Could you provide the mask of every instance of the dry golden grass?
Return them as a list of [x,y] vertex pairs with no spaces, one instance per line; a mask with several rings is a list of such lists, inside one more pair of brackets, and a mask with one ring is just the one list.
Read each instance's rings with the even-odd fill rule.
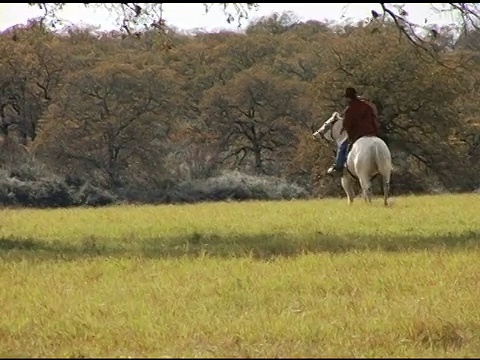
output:
[[174,206],[128,206],[93,209],[29,210],[0,210],[0,302],[3,306],[0,321],[0,356],[53,357],[134,357],[341,357],[345,356],[402,357],[477,357],[480,350],[480,313],[477,308],[480,295],[480,197],[472,195],[397,198],[392,208],[383,208],[379,200],[370,205],[359,202],[348,208],[345,200],[227,203]]

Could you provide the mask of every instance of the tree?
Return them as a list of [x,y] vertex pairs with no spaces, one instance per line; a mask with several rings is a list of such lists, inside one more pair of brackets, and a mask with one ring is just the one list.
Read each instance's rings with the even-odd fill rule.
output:
[[[168,28],[165,33],[153,28],[128,36],[125,29],[100,33],[93,28],[70,27],[60,34],[50,30],[39,21],[32,21],[26,26],[16,26],[0,35],[0,103],[3,117],[0,132],[11,135],[4,149],[27,143],[36,160],[47,160],[55,172],[77,176],[112,188],[127,187],[133,190],[154,189],[183,180],[206,178],[231,169],[276,175],[309,187],[316,174],[322,175],[332,160],[334,147],[313,140],[311,134],[334,111],[341,111],[345,106],[343,92],[346,86],[353,86],[376,103],[387,131],[395,165],[405,191],[412,188],[414,178],[428,192],[430,179],[441,179],[446,187],[468,190],[480,168],[480,119],[478,115],[480,83],[479,49],[472,33],[458,38],[452,29],[438,27],[436,35],[426,33],[424,39],[436,57],[421,57],[406,37],[401,37],[393,20],[351,24],[299,22],[293,14],[260,19],[244,32],[186,33]],[[342,194],[339,182],[320,177],[317,184],[320,196]]]
[[[163,3],[126,3],[104,4],[82,3],[86,6],[104,6],[113,12],[117,14],[120,28],[129,33],[139,25],[148,28],[164,29],[166,20],[163,16]],[[401,34],[407,37],[412,44],[425,50],[430,49],[422,31],[426,31],[435,34],[436,30],[428,25],[427,21],[423,24],[414,23],[409,19],[409,15],[405,8],[405,4],[385,3],[378,3],[380,12],[372,8],[371,14],[374,20],[383,20],[388,19],[394,22]],[[480,28],[480,5],[475,3],[445,3],[437,4],[431,3],[432,10],[438,13],[449,12],[457,18],[457,29],[464,32]],[[222,6],[228,23],[237,21],[240,27],[242,19],[247,19],[251,10],[259,7],[259,3],[204,3],[206,13],[214,5]],[[48,21],[52,26],[58,21],[56,13],[69,4],[63,3],[28,3],[32,6],[37,6],[44,10],[43,21]],[[266,26],[265,20],[261,20]]]
[[280,35],[286,32],[295,27],[300,22],[292,12],[284,12],[281,14],[275,13],[267,17],[262,17],[256,21],[252,22],[247,26],[246,31],[247,34],[262,33],[266,33],[270,35]]
[[[400,34],[406,37],[415,47],[431,53],[435,51],[434,41],[438,34],[438,30],[435,24],[429,24],[426,18],[424,24],[420,24],[410,21],[408,12],[405,9],[405,4],[383,3],[379,3],[382,14],[372,9],[371,13],[374,20],[380,21],[388,19],[392,21]],[[456,18],[456,29],[458,34],[462,33],[466,34],[473,30],[480,30],[480,4],[474,3],[431,3],[432,11],[438,13],[449,13]]]
[[138,172],[138,167],[150,170],[161,167],[161,159],[165,144],[161,140],[170,129],[174,120],[175,107],[180,108],[181,92],[178,83],[178,76],[159,66],[151,65],[143,69],[133,64],[117,63],[110,59],[99,64],[94,69],[82,69],[70,75],[62,90],[63,94],[49,108],[42,121],[38,148],[58,161],[63,157],[63,163],[70,164],[70,172],[80,166],[83,170],[90,169],[91,174],[100,172],[110,187],[122,185],[125,174]]
[[54,90],[61,78],[64,70],[64,56],[61,51],[59,41],[50,33],[39,28],[34,22],[25,28],[19,27],[0,35],[0,82],[2,90],[0,94],[1,122],[1,133],[6,136],[10,135],[13,129],[17,132],[21,143],[26,145],[29,140],[34,140],[36,135],[36,127],[39,119],[53,97]]
[[310,22],[307,24],[297,24],[287,32],[283,33],[281,41],[277,40],[276,51],[274,55],[273,66],[276,72],[285,76],[293,77],[305,82],[311,82],[317,75],[323,71],[326,63],[331,56],[331,52],[328,50],[330,41],[336,36],[327,25],[319,22]]
[[[448,53],[439,59],[450,67],[440,66],[436,61],[421,61],[405,39],[394,46],[390,45],[397,35],[394,27],[386,24],[380,33],[372,33],[370,26],[360,27],[350,34],[336,40],[333,47],[332,68],[316,79],[318,94],[328,103],[327,98],[337,109],[340,105],[338,100],[345,84],[351,84],[376,103],[379,109],[382,121],[387,130],[390,144],[408,155],[411,159],[405,166],[415,165],[413,169],[433,173],[448,188],[454,188],[458,182],[457,177],[452,176],[451,169],[458,165],[465,166],[464,179],[467,183],[473,176],[468,169],[465,153],[454,142],[454,133],[464,126],[458,115],[460,111],[457,101],[464,91],[466,75],[455,63],[458,59],[452,58]],[[329,84],[332,90],[325,92],[325,84]]]
[[303,108],[300,98],[303,92],[303,87],[298,83],[272,74],[264,66],[257,66],[239,73],[229,82],[225,85],[214,87],[208,91],[203,100],[203,115],[208,129],[215,132],[222,143],[225,150],[225,160],[233,158],[235,165],[242,166],[245,161],[251,161],[256,173],[261,174],[268,172],[269,165],[279,159],[279,155],[287,150],[290,144],[294,144],[293,128],[310,115],[307,109]]

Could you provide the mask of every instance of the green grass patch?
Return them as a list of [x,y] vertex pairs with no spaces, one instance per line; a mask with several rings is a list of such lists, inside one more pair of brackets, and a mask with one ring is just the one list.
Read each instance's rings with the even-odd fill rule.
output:
[[225,203],[170,206],[122,206],[92,209],[0,210],[0,277],[2,313],[0,320],[0,356],[122,357],[131,356],[156,357],[366,357],[414,357],[425,356],[476,357],[480,348],[480,314],[478,307],[480,288],[480,200],[474,195],[399,197],[390,208],[384,208],[378,199],[372,204],[356,203],[349,208],[344,200]]

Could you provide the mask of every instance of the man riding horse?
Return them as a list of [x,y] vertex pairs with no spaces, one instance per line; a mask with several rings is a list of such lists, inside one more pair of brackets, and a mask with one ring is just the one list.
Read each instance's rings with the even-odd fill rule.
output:
[[379,132],[380,132],[376,109],[374,105],[370,103],[365,99],[359,97],[355,89],[351,87],[347,87],[344,95],[349,103],[344,113],[343,120],[343,130],[345,130],[347,134],[347,139],[338,146],[335,162],[327,171],[327,175],[341,174],[346,161],[349,148],[355,141],[364,136],[379,136]]

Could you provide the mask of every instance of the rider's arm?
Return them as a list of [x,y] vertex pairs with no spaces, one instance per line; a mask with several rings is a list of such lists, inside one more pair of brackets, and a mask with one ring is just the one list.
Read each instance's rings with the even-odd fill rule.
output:
[[346,106],[342,113],[342,124],[341,133],[345,132],[346,130],[344,126],[345,116],[346,118],[346,113],[350,106]]
[[377,134],[378,135],[380,127],[379,124],[376,114],[375,110],[374,109],[371,105],[367,104],[368,106],[366,108],[365,116],[367,116],[373,124],[373,126]]
[[380,122],[378,116],[378,110],[375,104],[367,99],[364,99],[365,103],[372,109],[374,122],[378,132],[379,128],[380,130]]
[[343,127],[343,128],[347,133],[347,135],[351,133],[352,125],[354,120],[355,110],[356,109],[352,109],[352,105],[345,110],[343,121],[342,123]]

